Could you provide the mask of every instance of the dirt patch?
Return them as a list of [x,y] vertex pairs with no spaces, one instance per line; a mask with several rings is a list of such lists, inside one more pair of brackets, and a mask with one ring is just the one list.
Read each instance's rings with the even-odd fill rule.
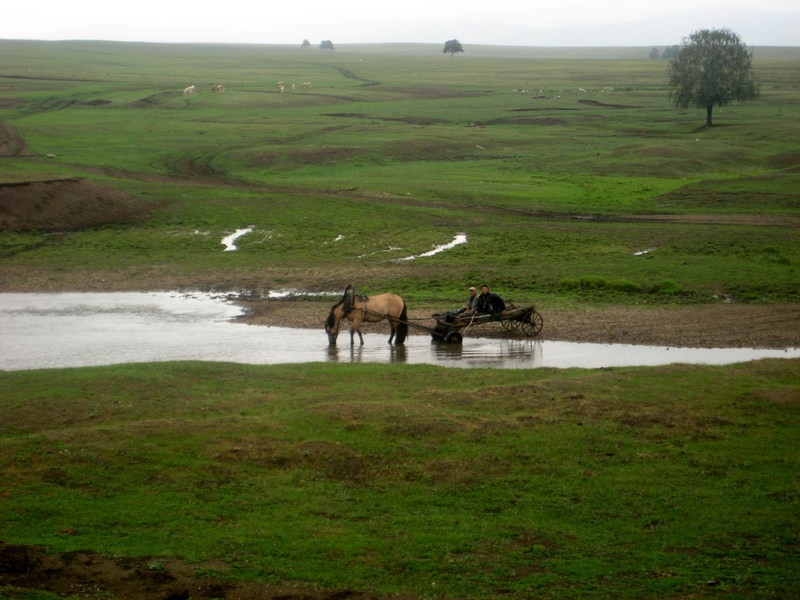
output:
[[298,149],[292,150],[285,153],[275,152],[262,153],[252,159],[251,164],[258,166],[275,166],[283,161],[288,165],[323,165],[346,160],[364,151],[359,148],[323,146],[318,148]]
[[495,119],[481,123],[477,123],[477,125],[500,125],[509,124],[522,125],[549,126],[562,125],[567,123],[565,120],[556,118],[509,117]]
[[30,153],[23,138],[17,132],[7,125],[0,124],[0,156],[30,156]]
[[[383,597],[347,590],[324,590],[228,580],[223,577],[230,567],[222,561],[194,564],[176,560],[162,560],[156,557],[143,559],[109,558],[87,551],[47,554],[41,546],[9,545],[0,543],[0,585],[49,592],[69,597],[75,596],[97,598],[113,597],[119,600],[269,600],[377,600]],[[25,595],[15,596],[13,591],[7,590],[4,598],[29,597]],[[396,600],[404,600],[398,596],[391,596]]]
[[584,105],[591,106],[618,109],[632,109],[641,108],[640,106],[630,105],[623,105],[603,103],[598,101],[585,99],[578,100],[578,102]]
[[376,121],[384,121],[397,122],[418,125],[424,125],[448,123],[448,121],[436,118],[420,117],[407,116],[403,117],[381,117],[357,113],[328,113],[323,116],[365,119]]
[[67,178],[50,180],[0,184],[0,229],[17,232],[24,231],[61,232],[133,221],[146,215],[149,209],[145,202],[103,185],[83,178]]
[[[780,348],[797,347],[800,331],[800,305],[754,305],[719,304],[668,308],[637,308],[613,307],[582,311],[550,310],[545,307],[537,307],[544,320],[544,326],[537,339],[544,340],[595,343],[616,343],[678,347],[717,348]],[[331,302],[274,299],[242,302],[248,313],[241,321],[258,325],[321,329],[330,308]],[[456,307],[443,305],[425,308],[409,307],[409,321],[418,325],[433,327],[435,323],[430,315]],[[495,338],[522,337],[521,333],[505,331],[499,323],[488,323],[472,329],[465,336]],[[389,332],[386,323],[364,324],[364,331]],[[429,335],[424,331],[412,328],[410,335]]]

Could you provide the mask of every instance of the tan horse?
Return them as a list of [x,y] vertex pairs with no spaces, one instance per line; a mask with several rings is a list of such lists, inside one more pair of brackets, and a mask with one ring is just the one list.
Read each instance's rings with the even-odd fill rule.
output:
[[332,307],[325,324],[325,329],[331,346],[336,345],[340,325],[343,318],[351,321],[350,335],[351,345],[354,345],[354,334],[358,333],[361,345],[365,344],[360,328],[361,322],[378,322],[385,319],[389,321],[391,333],[387,343],[392,344],[393,340],[396,346],[403,345],[408,333],[407,314],[407,308],[405,302],[400,296],[389,293],[368,297],[355,297],[349,285],[343,295],[342,300]]

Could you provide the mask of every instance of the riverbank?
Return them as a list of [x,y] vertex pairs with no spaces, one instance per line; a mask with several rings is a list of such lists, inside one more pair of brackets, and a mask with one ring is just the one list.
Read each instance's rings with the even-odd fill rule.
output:
[[[597,343],[617,343],[700,348],[784,348],[797,346],[800,339],[800,305],[757,305],[718,304],[692,306],[635,308],[618,306],[583,310],[553,310],[536,306],[544,320],[544,326],[537,339],[545,340]],[[240,302],[247,312],[241,321],[257,325],[321,329],[331,306],[329,301],[272,299]],[[471,328],[465,335],[475,337],[497,337],[522,336],[517,332],[508,332],[497,322]],[[425,326],[433,326],[432,314],[453,308],[449,306],[436,306],[423,309],[409,308],[409,321]],[[389,331],[385,323],[364,325],[364,331]],[[412,329],[411,335],[427,335],[425,331]]]

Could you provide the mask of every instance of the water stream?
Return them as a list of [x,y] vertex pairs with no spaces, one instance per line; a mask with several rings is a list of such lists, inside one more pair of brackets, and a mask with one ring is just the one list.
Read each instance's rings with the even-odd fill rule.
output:
[[800,349],[711,349],[677,348],[614,344],[593,344],[530,340],[522,337],[511,339],[466,338],[461,346],[433,342],[428,335],[411,335],[403,347],[391,347],[386,342],[389,332],[365,334],[365,346],[350,347],[348,334],[340,335],[338,347],[329,347],[322,325],[325,315],[320,315],[320,329],[300,329],[246,325],[231,320],[242,314],[242,309],[226,299],[224,295],[119,292],[112,293],[0,294],[0,370],[15,370],[88,366],[140,362],[184,360],[219,361],[253,364],[269,364],[335,361],[342,362],[429,364],[459,368],[482,367],[501,368],[651,366],[678,362],[700,364],[726,364],[770,357],[791,358],[800,356]]

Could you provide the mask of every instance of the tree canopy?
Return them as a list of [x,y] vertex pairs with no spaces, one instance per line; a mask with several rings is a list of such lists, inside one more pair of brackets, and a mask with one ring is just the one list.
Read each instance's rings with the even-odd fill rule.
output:
[[444,46],[443,53],[450,53],[452,57],[456,52],[464,52],[463,48],[460,42],[456,39],[452,39],[445,42]]
[[679,109],[693,108],[706,108],[706,127],[712,127],[712,112],[714,106],[724,106],[734,102],[743,102],[757,97],[758,91],[752,75],[752,54],[735,33],[727,29],[711,30],[700,30],[683,39],[682,44],[676,55],[670,59],[669,76],[670,98]]
[[324,40],[319,44],[319,49],[332,50],[334,50],[334,46],[331,40]]

